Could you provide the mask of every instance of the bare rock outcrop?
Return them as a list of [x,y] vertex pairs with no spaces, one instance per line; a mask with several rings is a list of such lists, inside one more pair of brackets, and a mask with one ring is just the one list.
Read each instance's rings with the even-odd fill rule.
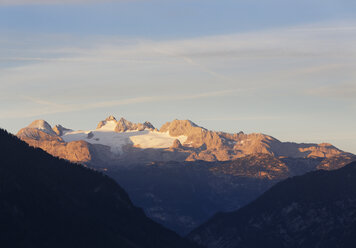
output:
[[21,129],[17,134],[17,135],[20,139],[24,140],[29,139],[27,140],[32,140],[40,142],[45,141],[52,141],[63,142],[63,139],[60,137],[54,132],[50,134],[49,133],[44,131],[44,130],[39,129],[28,126],[28,127]]
[[147,129],[148,130],[154,130],[155,128],[150,122],[138,123],[133,123],[123,118],[120,118],[120,120],[118,122],[115,117],[111,115],[112,116],[107,117],[104,121],[100,121],[98,125],[97,124],[97,129],[101,129],[102,128],[110,122],[114,125],[112,126],[114,126],[112,131],[118,132],[135,131],[142,131]]
[[325,158],[317,167],[317,169],[329,170],[333,170],[338,169],[352,162],[356,161],[356,156],[351,154],[340,154],[342,155],[337,155]]
[[270,136],[259,133],[245,134],[241,132],[233,134],[221,132],[216,132],[207,130],[188,120],[175,120],[165,124],[161,127],[160,132],[167,132],[172,136],[177,137],[182,135],[187,136],[187,139],[183,146],[195,149],[187,159],[189,161],[195,160],[216,161],[214,160],[223,161],[231,160],[254,154],[266,154],[279,157],[280,156],[300,158],[307,157],[316,157],[327,158],[343,154],[345,153],[330,144],[325,143],[321,144],[301,144],[289,142],[282,142]]
[[67,132],[73,131],[74,130],[68,129],[66,128],[61,125],[57,125],[52,128],[52,129],[58,136],[62,136],[63,135]]
[[56,134],[52,129],[51,127],[46,121],[42,120],[36,120],[32,122],[28,127],[28,128],[37,129],[42,131],[50,135],[56,135]]
[[30,145],[34,147],[40,148],[54,156],[62,158],[73,162],[77,162],[82,163],[87,162],[91,160],[90,146],[87,142],[83,141],[75,141],[67,143],[53,131],[50,125],[46,121],[40,120],[32,123],[27,127],[20,130],[17,134],[18,137]]
[[242,158],[223,163],[218,167],[214,167],[210,170],[219,173],[223,173],[228,175],[241,176],[246,176],[256,178],[277,179],[281,180],[287,178],[289,175],[289,170],[286,164],[274,156],[267,154],[255,154],[251,155],[248,155]]
[[191,121],[189,120],[175,120],[172,122],[168,122],[161,127],[160,132],[168,132],[171,136],[175,137],[182,136],[182,135],[187,136],[187,140],[186,140],[185,144],[189,146],[190,145],[195,148],[201,147],[205,145],[207,149],[217,149],[222,148],[223,144],[220,136],[215,132],[209,131],[204,128],[200,127]]
[[178,139],[175,139],[171,147],[169,148],[174,149],[181,149],[183,147],[181,143]]
[[115,132],[119,132],[134,131],[142,131],[146,129],[150,130],[154,130],[155,129],[153,125],[149,122],[139,123],[133,123],[123,118],[121,118],[117,123],[115,128]]
[[168,122],[161,127],[160,132],[167,132],[172,136],[178,137],[182,135],[187,136],[187,140],[182,146],[195,148],[195,151],[186,159],[189,161],[195,160],[216,161],[225,161],[234,159],[248,155],[258,153],[273,154],[268,144],[264,141],[269,139],[269,137],[261,134],[256,134],[246,135],[241,132],[237,134],[230,134],[222,132],[218,132],[210,131],[197,125],[189,120],[175,120],[172,122]]

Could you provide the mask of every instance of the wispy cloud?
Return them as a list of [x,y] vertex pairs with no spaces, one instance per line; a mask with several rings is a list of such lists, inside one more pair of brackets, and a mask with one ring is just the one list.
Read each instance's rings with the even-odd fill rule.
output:
[[155,48],[154,50],[158,53],[174,57],[181,59],[188,64],[194,66],[198,68],[202,71],[207,73],[214,77],[216,77],[220,79],[232,82],[236,81],[232,79],[209,68],[200,63],[197,62],[193,59],[187,55],[182,54],[178,54],[172,51],[165,50],[160,48]]
[[[0,46],[0,98],[8,96],[23,103],[22,105],[17,103],[0,106],[0,118],[4,119],[43,116],[48,114],[63,113],[121,106],[129,107],[148,106],[158,102],[164,104],[173,101],[181,101],[198,99],[208,110],[218,106],[229,112],[243,111],[245,115],[228,118],[211,118],[206,121],[223,120],[229,121],[240,120],[252,121],[275,120],[279,118],[278,108],[294,107],[300,100],[298,92],[302,92],[308,103],[313,103],[315,96],[332,97],[336,99],[356,99],[354,83],[356,77],[354,70],[356,63],[356,26],[349,23],[345,26],[329,26],[325,25],[287,28],[274,30],[186,39],[154,41],[150,40],[126,39],[119,37],[88,37],[77,42],[75,37],[66,37],[62,39],[74,41],[61,46],[60,37],[50,38],[35,37],[40,42],[30,42],[29,46],[11,42],[11,36],[1,37],[8,40],[5,46]],[[276,114],[270,116],[260,116],[261,110],[265,108]],[[28,97],[19,98],[19,91]],[[184,111],[191,111],[185,106]]]
[[[273,58],[305,58],[348,57],[352,54],[356,54],[356,25],[338,26],[336,25],[332,26],[322,25],[294,27],[256,32],[251,32],[227,35],[200,37],[189,39],[158,41],[131,39],[123,39],[119,37],[109,37],[100,39],[87,37],[86,39],[79,42],[71,42],[78,45],[77,47],[62,47],[46,48],[46,41],[43,46],[35,50],[37,57],[9,56],[2,56],[1,61],[11,60],[56,61],[76,61],[80,62],[84,60],[96,59],[107,60],[118,60],[129,61],[129,58],[136,61],[148,61],[156,60],[161,57],[171,57],[180,59],[186,63],[199,67],[204,70],[215,75],[226,77],[226,75],[222,75],[201,62],[211,59],[239,59],[247,61],[253,59],[257,60]],[[58,58],[38,57],[38,54],[46,55],[53,54],[61,55],[61,53],[68,56]],[[60,37],[56,36],[52,39],[48,36],[42,37],[53,43]],[[64,37],[64,41],[72,38],[70,37]],[[39,43],[39,37],[35,43]],[[81,48],[86,45],[88,48]],[[20,46],[26,46],[21,43]],[[72,37],[73,41],[76,37]]]
[[93,3],[112,2],[116,2],[131,1],[135,1],[133,0],[0,0],[0,5],[32,5],[43,4],[47,5],[52,4],[69,4],[88,3]]
[[261,115],[257,115],[255,116],[241,116],[235,117],[237,116],[225,117],[220,117],[206,118],[202,118],[199,120],[206,121],[261,121],[274,120],[278,120],[286,118],[286,116],[275,116],[269,115],[271,116]]
[[175,101],[190,100],[206,98],[211,98],[224,96],[235,95],[244,90],[233,89],[232,90],[205,92],[193,94],[176,95],[154,96],[148,96],[129,98],[122,99],[118,100],[104,101],[100,101],[87,103],[73,104],[61,104],[50,101],[26,96],[22,96],[21,98],[29,103],[35,104],[36,106],[30,109],[21,109],[17,111],[6,111],[0,112],[0,119],[21,118],[26,118],[30,117],[43,116],[48,114],[63,113],[74,112],[86,110],[93,110],[103,108],[119,106],[135,104],[139,104],[156,102]]
[[31,97],[27,96],[22,96],[21,98],[30,102],[40,105],[49,106],[47,107],[61,108],[65,107],[65,105],[59,104],[49,101],[48,101],[41,99]]
[[[192,81],[192,71],[198,76],[204,73],[205,77],[200,80],[210,77],[217,82],[233,85],[254,84],[259,81],[264,81],[269,77],[281,81],[288,77],[292,78],[302,74],[319,74],[339,68],[349,68],[355,65],[354,58],[356,54],[356,24],[346,26],[328,25],[303,26],[257,32],[194,38],[190,39],[154,41],[134,39],[123,39],[119,37],[111,37],[89,38],[76,43],[74,37],[72,37],[74,45],[47,47],[46,43],[57,43],[53,40],[61,40],[57,36],[52,39],[44,36],[43,46],[38,46],[24,52],[22,47],[28,47],[21,43],[17,47],[9,41],[11,54],[7,54],[6,46],[1,46],[0,51],[3,55],[0,59],[0,66],[6,67],[6,63],[20,63],[9,71],[3,68],[0,78],[4,82],[16,83],[24,78],[28,79],[41,72],[41,77],[47,77],[47,81],[53,81],[57,71],[62,70],[60,77],[68,74],[68,79],[62,80],[73,80],[69,71],[80,71],[83,78],[75,80],[87,80],[86,75],[95,73],[102,69],[106,71],[108,76],[116,77],[114,66],[118,68],[131,68],[123,73],[122,77],[126,75],[128,70],[135,70],[137,74],[145,75],[140,71],[150,69],[151,73],[163,68],[165,72],[180,73],[180,77],[189,77]],[[91,65],[97,69],[85,68]],[[70,39],[70,37],[63,37],[64,41]],[[13,52],[18,48],[18,53]]]
[[321,97],[342,99],[355,100],[356,102],[356,83],[345,83],[341,84],[334,84],[320,87],[311,89],[307,91],[307,95],[308,94]]

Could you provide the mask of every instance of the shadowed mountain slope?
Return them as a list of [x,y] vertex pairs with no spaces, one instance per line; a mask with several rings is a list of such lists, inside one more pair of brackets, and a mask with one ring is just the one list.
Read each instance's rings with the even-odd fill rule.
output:
[[30,147],[16,137],[0,129],[0,243],[0,247],[90,247],[155,248],[180,247],[185,248],[194,246],[173,232],[152,221],[145,216],[142,210],[134,206],[125,192],[115,181],[97,172],[77,164],[73,164],[64,160],[53,157],[42,150]]
[[288,179],[277,184],[252,203],[234,212],[217,214],[209,221],[192,232],[189,238],[209,248],[255,248],[259,247],[270,248],[318,247],[329,248],[339,247],[346,248],[356,247],[356,161],[342,168],[332,171],[321,170]]

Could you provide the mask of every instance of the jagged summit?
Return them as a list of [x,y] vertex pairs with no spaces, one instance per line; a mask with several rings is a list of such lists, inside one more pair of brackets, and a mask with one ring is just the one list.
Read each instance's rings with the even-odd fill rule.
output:
[[146,129],[149,130],[153,130],[155,129],[153,125],[149,122],[141,123],[133,123],[129,121],[124,118],[123,117],[119,119],[119,121],[113,116],[112,115],[108,117],[103,121],[99,122],[98,126],[97,124],[97,129],[112,131],[116,132],[137,131],[142,131]]
[[45,132],[46,133],[52,135],[56,135],[56,134],[52,129],[51,125],[47,122],[46,121],[41,119],[42,120],[37,120],[33,121],[29,126],[26,127],[29,128],[38,129]]
[[40,148],[57,157],[63,158],[75,162],[86,162],[91,160],[91,154],[89,150],[89,145],[87,142],[80,140],[72,142],[65,142],[61,136],[68,132],[73,131],[60,125],[57,125],[52,129],[50,124],[43,120],[36,120],[26,127],[21,129],[17,134],[17,137],[29,144],[31,146]]
[[66,128],[61,125],[57,125],[52,128],[55,133],[59,136],[61,136],[65,134],[67,132],[74,131],[71,129]]
[[167,132],[171,135],[174,136],[187,135],[187,136],[191,133],[195,131],[201,132],[201,130],[207,130],[204,128],[199,126],[193,122],[189,120],[180,120],[176,119],[171,122],[168,122],[163,125],[160,129],[160,132]]
[[116,121],[116,118],[112,115],[111,115],[104,120],[106,121]]

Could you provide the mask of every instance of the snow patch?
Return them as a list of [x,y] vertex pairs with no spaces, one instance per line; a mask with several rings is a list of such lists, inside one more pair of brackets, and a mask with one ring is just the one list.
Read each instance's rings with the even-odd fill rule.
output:
[[131,136],[130,139],[134,144],[135,146],[139,146],[141,148],[167,148],[173,145],[174,140],[178,139],[182,144],[187,140],[187,136],[182,136],[174,137],[170,136],[168,132],[163,133],[155,131],[151,131],[144,135]]
[[62,137],[65,142],[68,142],[82,140],[92,144],[98,144],[105,145],[110,147],[112,152],[118,154],[122,152],[122,147],[128,145],[138,147],[143,149],[150,148],[168,148],[173,145],[174,140],[177,139],[183,144],[187,140],[187,136],[183,136],[175,137],[170,136],[168,132],[164,133],[159,132],[155,131],[146,130],[142,131],[114,132],[114,128],[112,122],[115,123],[114,121],[108,121],[104,126],[99,129],[95,130],[87,131],[74,131],[65,133]]
[[104,125],[98,130],[107,131],[114,131],[116,127],[117,123],[115,120],[109,120],[111,121],[107,121],[106,120],[105,125]]

